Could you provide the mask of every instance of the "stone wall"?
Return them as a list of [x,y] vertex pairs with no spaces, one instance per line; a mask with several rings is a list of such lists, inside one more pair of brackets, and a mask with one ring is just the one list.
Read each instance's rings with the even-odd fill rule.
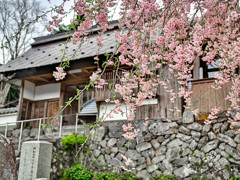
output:
[[204,177],[221,180],[224,179],[228,180],[232,177],[240,177],[240,135],[236,131],[231,129],[226,117],[221,117],[216,120],[213,120],[211,125],[204,125],[203,121],[195,121],[191,112],[185,112],[182,120],[170,123],[159,120],[149,120],[149,127],[143,126],[143,121],[137,121],[137,125],[140,129],[136,136],[136,140],[129,142],[124,139],[122,135],[123,133],[122,129],[123,121],[119,122],[105,124],[104,129],[99,129],[96,136],[95,141],[91,143],[91,149],[86,158],[89,169],[100,171],[112,170],[120,173],[123,171],[121,167],[125,162],[121,155],[125,155],[134,161],[127,167],[137,176],[146,179],[152,176],[157,176],[161,174],[177,176],[181,179],[190,179],[195,176]]
[[[55,137],[50,140],[53,142],[53,149],[51,173],[51,179],[58,179],[63,169],[71,166],[73,162],[79,163],[96,172],[109,170],[120,173],[125,171],[121,167],[125,165],[125,161],[121,155],[131,158],[133,162],[127,167],[130,170],[139,177],[146,179],[153,176],[158,176],[161,174],[177,176],[180,179],[190,179],[195,176],[204,177],[221,180],[224,179],[228,180],[232,177],[240,177],[240,135],[236,131],[231,129],[226,117],[220,116],[217,120],[213,120],[211,125],[206,125],[201,121],[196,121],[191,112],[185,112],[182,120],[168,123],[160,120],[149,120],[149,126],[143,125],[143,120],[135,121],[136,125],[141,130],[136,133],[137,139],[128,142],[122,135],[123,134],[122,125],[127,121],[111,122],[105,123],[103,129],[98,129],[94,132],[94,136],[81,153],[76,156],[76,150],[66,151],[61,145],[61,139]],[[26,138],[36,136],[36,132],[25,130],[23,137]],[[19,133],[17,129],[11,132],[12,139],[16,138]],[[240,127],[239,123],[236,123],[237,128]]]

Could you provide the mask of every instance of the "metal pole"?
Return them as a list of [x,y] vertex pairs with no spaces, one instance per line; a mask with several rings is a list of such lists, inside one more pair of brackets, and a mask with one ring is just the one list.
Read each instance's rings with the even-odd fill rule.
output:
[[18,149],[20,152],[21,142],[22,134],[23,124],[23,120],[21,123],[20,133],[19,140]]
[[61,138],[62,125],[62,122],[63,118],[61,114],[60,119],[60,123],[59,134],[59,138]]
[[41,123],[42,119],[40,119],[39,122],[38,137],[38,142],[40,138],[41,127]]
[[78,121],[78,113],[76,113],[76,122],[75,133],[77,133],[77,129]]
[[7,137],[7,133],[8,125],[8,121],[6,124],[5,133],[5,137]]

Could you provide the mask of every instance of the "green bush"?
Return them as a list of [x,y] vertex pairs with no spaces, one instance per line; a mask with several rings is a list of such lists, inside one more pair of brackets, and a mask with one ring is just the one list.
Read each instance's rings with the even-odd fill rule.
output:
[[116,173],[114,173],[110,171],[111,172],[107,172],[96,174],[95,175],[93,179],[96,180],[141,180],[141,178],[138,178],[133,175],[134,174],[129,173],[125,173],[122,175],[120,175]]
[[93,178],[94,176],[94,175],[90,170],[89,172],[86,168],[85,170],[84,167],[80,165],[76,164],[76,165],[69,168],[63,171],[63,174],[61,180],[89,180]]
[[141,178],[137,178],[137,177],[130,173],[124,173],[123,176],[125,180],[141,180]]
[[74,144],[81,144],[85,142],[86,138],[86,137],[81,136],[74,133],[71,135],[69,135],[62,138],[62,146],[67,149],[72,148],[76,145]]
[[[89,171],[86,169],[81,165],[76,164],[76,165],[73,166],[64,170],[60,179],[61,180],[141,180],[141,178],[137,178],[137,177],[130,173],[128,173],[120,174],[109,171],[110,172],[106,172],[95,174],[92,173],[94,172]],[[169,176],[163,176],[156,178],[152,178],[152,180],[177,180],[179,179]]]
[[159,177],[155,177],[150,180],[178,180],[178,178],[167,175],[162,175]]
[[[110,172],[106,172],[95,174],[92,172],[86,169],[81,165],[79,165],[77,164],[63,171],[62,178],[59,179],[62,180],[141,180],[141,178],[137,178],[137,177],[130,173],[128,173],[120,174],[109,171]],[[151,180],[180,180],[176,177],[175,177],[167,175],[162,175],[159,177],[152,177]],[[191,179],[194,180],[209,180],[211,179],[205,178],[195,177]],[[239,178],[233,177],[235,178],[231,178],[231,180],[240,180],[240,178]]]
[[192,178],[192,180],[211,180],[213,179],[205,178],[196,177]]
[[109,172],[105,173],[103,173],[95,174],[94,178],[92,179],[97,180],[122,180],[121,176],[120,178],[119,175],[117,173]]

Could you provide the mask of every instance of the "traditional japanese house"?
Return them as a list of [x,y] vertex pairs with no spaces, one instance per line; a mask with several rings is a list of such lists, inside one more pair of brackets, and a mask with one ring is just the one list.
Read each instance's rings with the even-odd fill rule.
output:
[[[63,107],[70,98],[76,95],[76,89],[83,89],[88,82],[92,72],[96,71],[97,67],[93,59],[98,48],[95,40],[98,35],[96,28],[91,30],[93,33],[90,39],[89,43],[84,44],[81,48],[81,52],[78,51],[78,46],[71,43],[70,42],[66,43],[71,35],[72,34],[59,33],[38,38],[34,38],[35,42],[33,43],[28,51],[16,59],[0,67],[0,72],[6,75],[16,73],[14,77],[9,82],[20,87],[18,120],[22,120],[42,118],[55,116],[62,105]],[[73,101],[71,105],[63,111],[63,125],[74,124],[76,121],[76,115],[82,109],[81,119],[84,119],[87,123],[97,119],[96,104],[94,109],[91,108],[95,105],[87,102],[95,98],[95,89],[89,89],[89,91],[84,93],[79,100]],[[116,24],[113,23],[114,28],[110,31],[102,36],[104,40],[104,46],[100,50],[100,58],[104,58],[103,54],[111,52],[114,48],[115,44],[114,32]],[[65,79],[57,82],[53,76],[53,71],[60,65],[64,52],[64,56],[70,59],[70,67],[66,69],[67,74]],[[28,124],[31,126],[38,126],[33,124]],[[53,123],[58,123],[58,120]]]

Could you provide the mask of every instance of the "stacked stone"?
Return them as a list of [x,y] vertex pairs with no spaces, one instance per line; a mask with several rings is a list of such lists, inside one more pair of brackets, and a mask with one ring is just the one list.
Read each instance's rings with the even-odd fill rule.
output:
[[60,178],[62,174],[63,169],[65,169],[69,167],[71,167],[74,162],[77,163],[77,161],[74,161],[75,152],[70,152],[65,150],[63,146],[61,144],[61,139],[56,139],[54,143],[53,141],[53,150],[52,154],[51,169],[51,180],[60,179]]
[[[111,170],[120,173],[125,171],[121,167],[125,165],[125,161],[121,155],[131,158],[133,162],[127,167],[130,170],[139,177],[146,179],[163,174],[176,176],[180,179],[190,179],[195,176],[205,177],[213,179],[229,179],[232,177],[240,177],[240,134],[230,128],[227,118],[224,116],[212,121],[211,125],[206,125],[195,120],[192,113],[185,111],[181,120],[169,123],[162,120],[149,120],[149,126],[143,125],[143,120],[135,121],[137,126],[141,130],[136,133],[136,140],[128,141],[122,136],[123,132],[122,126],[125,121],[106,123],[104,129],[97,129],[93,137],[93,141],[89,143],[85,150],[89,148],[90,150],[88,154],[81,154],[79,159],[75,159],[76,152],[65,152],[61,144],[60,140],[55,139],[53,146],[52,169],[51,167],[52,179],[57,179],[60,175],[62,170],[70,166],[74,162],[81,163],[88,168],[97,172]],[[34,128],[33,130],[25,129],[22,135],[23,138],[37,137],[37,132]],[[8,132],[8,137],[13,140],[19,137],[19,129]],[[240,129],[240,123],[236,123],[235,127]]]
[[137,127],[140,127],[140,131],[136,133],[137,139],[130,142],[123,138],[123,133],[122,129],[123,121],[115,125],[108,124],[103,130],[98,130],[95,141],[92,145],[91,150],[87,157],[91,159],[93,170],[99,169],[100,166],[102,170],[112,170],[117,172],[121,172],[125,162],[121,155],[131,158],[133,162],[127,167],[138,177],[145,179],[155,176],[160,176],[160,174],[177,176],[181,179],[190,179],[195,176],[204,177],[215,179],[229,179],[232,177],[240,177],[240,171],[237,167],[240,163],[240,136],[235,130],[231,130],[226,118],[222,118],[212,121],[212,125],[205,125],[194,121],[194,115],[190,112],[185,112],[181,121],[173,122],[164,122],[160,120],[149,120],[149,127],[143,126],[143,121],[138,121]]

